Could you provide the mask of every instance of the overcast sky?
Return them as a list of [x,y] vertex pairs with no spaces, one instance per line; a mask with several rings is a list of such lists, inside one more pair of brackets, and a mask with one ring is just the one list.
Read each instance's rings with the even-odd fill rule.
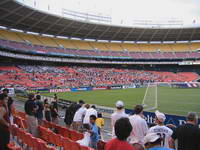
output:
[[200,0],[18,0],[19,1],[24,2],[33,6],[35,1],[36,7],[40,9],[48,10],[48,6],[49,4],[50,11],[57,14],[61,14],[61,8],[83,12],[98,14],[111,16],[113,23],[119,24],[121,23],[125,24],[129,24],[133,23],[133,20],[155,20],[153,21],[162,20],[170,20],[174,18],[178,20],[183,20],[185,25],[192,24],[195,19],[195,24],[200,24]]

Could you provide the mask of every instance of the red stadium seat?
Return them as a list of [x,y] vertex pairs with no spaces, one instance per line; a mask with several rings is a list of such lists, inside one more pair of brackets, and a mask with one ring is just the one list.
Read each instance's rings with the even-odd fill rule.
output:
[[100,140],[97,145],[98,149],[99,150],[105,150],[105,148],[106,142],[105,142],[101,140]]

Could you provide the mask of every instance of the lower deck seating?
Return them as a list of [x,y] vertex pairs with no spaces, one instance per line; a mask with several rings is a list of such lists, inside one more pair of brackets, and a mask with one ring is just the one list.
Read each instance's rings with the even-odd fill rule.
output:
[[22,65],[17,66],[0,66],[0,86],[5,87],[13,87],[36,88],[40,88],[63,87],[78,87],[83,85],[87,86],[116,85],[121,85],[141,83],[154,82],[189,82],[197,80],[200,76],[194,72],[181,72],[173,73],[175,72],[155,71],[128,69],[105,68],[93,67],[69,66],[64,66],[66,67],[61,66],[56,67],[50,66],[40,66]]
[[[59,125],[49,122],[44,120],[43,125],[38,127],[40,138],[36,138],[31,135],[31,134],[26,132],[27,126],[23,124],[27,123],[26,122],[26,117],[25,113],[16,111],[14,114],[14,123],[11,128],[11,132],[13,136],[21,147],[24,147],[32,148],[32,150],[54,150],[62,148],[65,150],[92,150],[94,149],[84,146],[82,146],[75,141],[80,140],[83,138],[83,134]],[[53,146],[49,146],[50,143]],[[51,130],[54,129],[54,132]],[[20,147],[16,147],[19,148],[21,148]]]

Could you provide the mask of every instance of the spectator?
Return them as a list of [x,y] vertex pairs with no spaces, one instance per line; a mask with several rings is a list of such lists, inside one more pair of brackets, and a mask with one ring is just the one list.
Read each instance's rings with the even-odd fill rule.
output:
[[3,94],[7,97],[8,97],[9,89],[5,88],[3,90]]
[[197,113],[193,112],[189,112],[186,118],[186,124],[180,126],[176,128],[172,135],[171,145],[172,146],[170,147],[175,149],[175,140],[178,140],[178,145],[177,149],[180,150],[200,150],[200,141],[199,143],[200,137],[200,130],[197,124],[198,122],[198,117]]
[[58,124],[59,123],[58,116],[59,118],[58,108],[57,99],[53,99],[55,100],[51,102],[51,104],[50,108],[52,121],[53,123]]
[[74,116],[76,112],[84,103],[84,101],[83,100],[79,100],[79,101],[78,105],[77,103],[71,103],[69,107],[66,108],[65,117],[64,121],[67,127],[70,127],[73,121]]
[[6,95],[2,94],[0,94],[0,150],[9,150],[7,146],[7,144],[8,144],[10,140],[10,136],[9,127],[10,125],[9,116],[5,100],[7,98]]
[[37,108],[35,101],[34,95],[35,94],[31,93],[28,95],[28,99],[25,103],[24,110],[25,108],[25,113],[27,114],[27,118],[28,132],[30,132],[33,136],[38,137],[38,129],[37,131],[38,126],[38,122],[35,116]]
[[51,116],[50,105],[47,98],[46,100],[45,98],[44,103],[44,107],[45,115],[45,119],[50,122],[51,120]]
[[54,95],[54,99],[58,99],[56,92]]
[[11,117],[12,109],[14,109],[13,102],[14,102],[12,98],[13,97],[8,97],[8,101],[7,104],[9,113],[9,117],[10,115]]
[[130,143],[133,144],[138,144],[143,145],[144,143],[143,138],[144,140],[144,136],[147,134],[148,128],[148,127],[143,115],[143,106],[141,105],[136,105],[134,109],[134,112],[135,114],[129,117],[130,121],[131,124],[133,128],[130,136]]
[[90,143],[90,147],[96,150],[97,150],[97,144],[99,140],[99,133],[98,128],[95,123],[96,119],[96,116],[94,115],[92,115],[88,118],[90,118],[90,122],[91,130],[89,131],[91,134]]
[[87,109],[86,108],[84,104],[84,101],[83,103],[82,101],[81,106],[76,112],[74,116],[72,126],[74,130],[77,130],[81,132],[83,131],[83,119],[85,115]]
[[96,120],[96,124],[99,129],[99,130],[100,139],[104,140],[102,139],[103,137],[101,131],[104,125],[104,120],[101,113],[98,113],[97,119]]
[[123,117],[127,117],[128,119],[128,115],[124,112],[124,103],[121,101],[117,101],[116,104],[117,111],[112,114],[111,117],[111,122],[112,134],[112,138],[115,138],[115,136],[116,138],[114,129],[115,123],[118,119],[119,119]]
[[164,125],[165,119],[166,119],[165,114],[162,113],[158,111],[156,111],[155,114],[156,118],[155,116],[155,121],[157,125],[153,127],[151,127],[148,131],[148,133],[155,133],[159,135],[161,135],[159,136],[163,139],[162,140],[161,146],[168,148],[169,148],[169,142],[171,138],[171,136],[173,132],[172,130]]
[[83,124],[84,128],[88,128],[88,127],[90,123],[90,116],[93,115],[97,117],[97,115],[96,106],[94,105],[92,105],[91,108],[87,109],[85,113],[85,116],[83,120]]
[[172,150],[172,149],[161,146],[163,144],[161,144],[163,139],[156,133],[148,133],[144,138],[144,143],[146,150]]
[[128,118],[125,118],[121,117],[121,118],[117,120],[114,126],[115,130],[114,129],[116,137],[116,138],[113,139],[109,141],[106,145],[105,150],[137,150],[134,147],[127,142],[127,138],[128,138],[132,130],[132,127]]
[[36,102],[37,108],[36,113],[36,117],[38,121],[38,124],[41,125],[42,124],[43,116],[44,105],[42,101],[41,100],[41,96],[40,95],[36,95]]

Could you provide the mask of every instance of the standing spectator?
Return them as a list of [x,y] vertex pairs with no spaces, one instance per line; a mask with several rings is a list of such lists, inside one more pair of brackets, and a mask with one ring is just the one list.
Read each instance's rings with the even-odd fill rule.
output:
[[161,144],[163,139],[156,133],[148,133],[144,138],[144,143],[146,150],[174,150],[172,149],[161,146],[163,145]]
[[41,125],[42,123],[43,118],[43,114],[44,106],[42,101],[41,100],[41,96],[40,95],[36,95],[36,102],[37,108],[36,113],[36,117],[38,121],[38,124]]
[[7,105],[8,109],[9,117],[11,124],[13,123],[13,113],[15,112],[15,108],[13,104],[14,101],[13,101],[12,97],[8,97]]
[[73,124],[72,125],[74,130],[77,130],[81,132],[83,128],[83,119],[85,115],[87,109],[86,108],[84,104],[84,103],[83,101],[82,105],[76,112],[73,119]]
[[90,143],[90,147],[96,150],[97,150],[97,144],[99,140],[99,133],[98,128],[95,123],[96,119],[96,116],[94,115],[92,115],[88,118],[90,118],[90,122],[91,130],[89,131],[91,134]]
[[9,113],[9,117],[10,115],[11,117],[12,109],[14,109],[13,102],[14,102],[12,98],[13,97],[8,97],[8,101],[7,104]]
[[172,135],[171,145],[172,146],[170,147],[175,149],[175,140],[178,140],[178,150],[200,150],[200,141],[199,143],[200,137],[200,130],[197,124],[198,122],[198,116],[196,112],[189,112],[186,118],[186,124],[180,126],[176,128]]
[[50,111],[51,109],[51,114],[52,122],[56,124],[60,123],[59,122],[58,117],[59,117],[58,108],[57,99],[53,99],[55,100],[51,102]]
[[106,145],[105,150],[137,150],[134,147],[127,142],[127,138],[128,138],[132,130],[132,124],[131,126],[129,119],[127,118],[123,118],[123,117],[119,119],[118,119],[115,124],[114,126],[115,130],[114,129],[116,137],[116,138],[113,139],[109,141]]
[[116,138],[114,129],[115,123],[116,121],[121,118],[124,117],[128,118],[128,113],[127,115],[124,111],[124,103],[121,101],[117,101],[116,104],[117,111],[112,114],[111,117],[111,122],[112,134],[112,138],[115,138],[115,136]]
[[143,106],[141,105],[136,105],[134,109],[134,112],[135,114],[129,117],[130,121],[131,124],[133,128],[130,136],[130,143],[134,145],[134,144],[138,145],[137,144],[143,145],[144,143],[143,138],[144,140],[144,136],[147,134],[148,128],[148,127],[143,115]]
[[46,100],[45,98],[44,103],[44,107],[45,115],[45,119],[50,122],[51,120],[51,116],[50,105],[47,98]]
[[90,123],[90,116],[93,115],[97,117],[97,115],[96,106],[94,105],[92,105],[91,108],[87,109],[85,115],[84,119],[83,120],[83,124],[84,128],[88,128],[88,127]]
[[104,120],[101,113],[98,113],[98,116],[96,120],[96,124],[99,129],[100,140],[101,139],[102,139],[103,136],[102,135],[101,131],[104,125]]
[[155,133],[159,135],[162,139],[161,147],[162,146],[168,148],[169,148],[169,142],[171,138],[171,136],[173,132],[172,130],[164,125],[165,119],[166,119],[165,114],[158,111],[155,112],[156,118],[155,116],[155,121],[157,125],[153,127],[151,127],[148,131],[148,133]]
[[58,100],[56,99],[58,99],[56,92],[54,95],[54,99]]
[[30,132],[33,136],[38,137],[38,129],[37,131],[38,126],[38,122],[35,116],[37,107],[35,101],[34,94],[32,93],[30,93],[28,97],[28,99],[25,103],[24,110],[25,108],[25,113],[27,114],[27,118],[28,132]]
[[10,139],[10,134],[9,127],[10,125],[9,116],[7,108],[6,104],[7,105],[5,101],[6,97],[4,94],[0,94],[0,150],[8,150],[7,145],[9,143]]
[[77,103],[71,103],[69,107],[66,108],[65,117],[64,122],[65,122],[67,127],[70,127],[73,121],[74,116],[76,112],[85,102],[83,100],[79,100],[79,101],[78,105]]
[[9,89],[5,88],[4,87],[3,91],[2,95],[3,94],[7,97],[8,97]]

